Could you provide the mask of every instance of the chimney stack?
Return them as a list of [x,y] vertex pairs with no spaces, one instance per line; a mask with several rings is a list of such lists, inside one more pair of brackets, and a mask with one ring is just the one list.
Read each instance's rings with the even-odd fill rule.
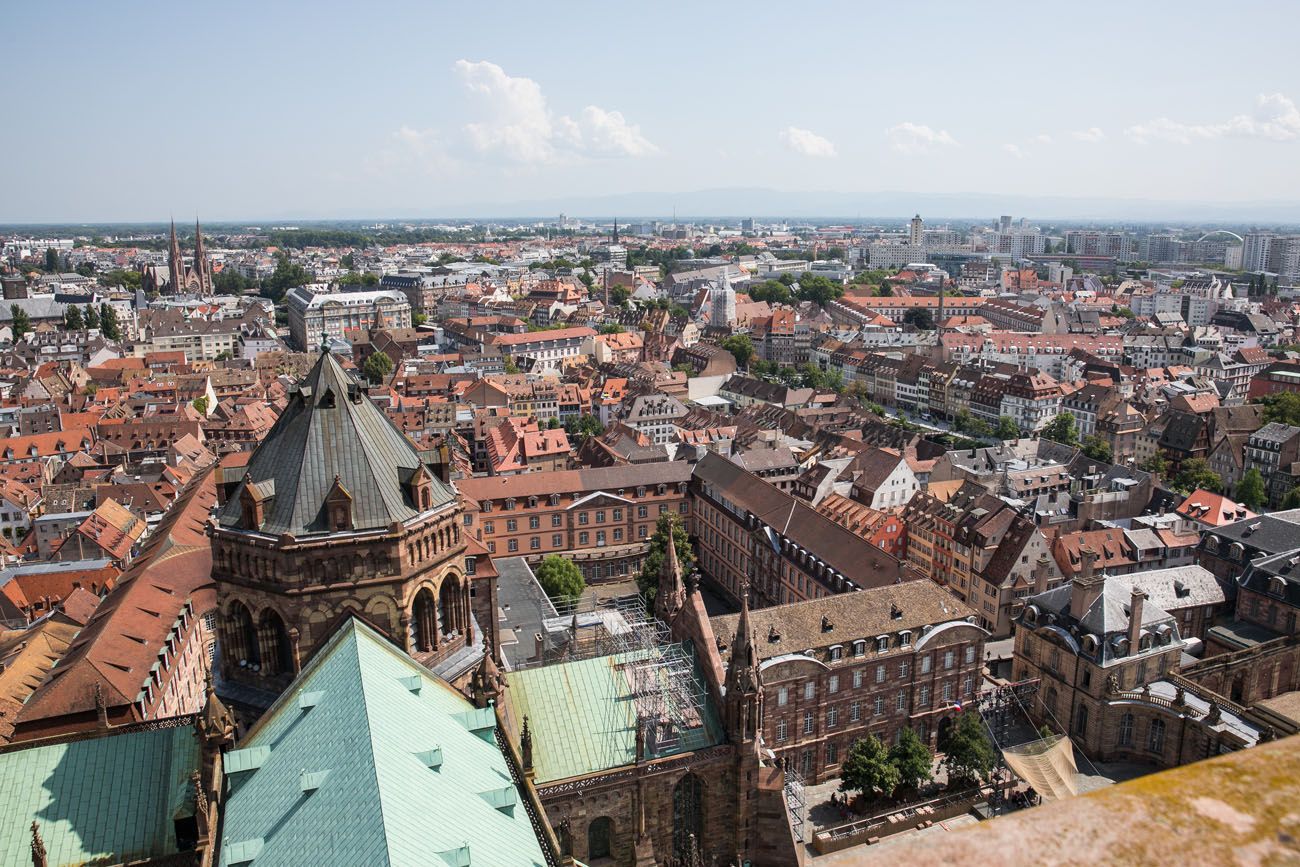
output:
[[1037,561],[1033,573],[1033,592],[1036,595],[1046,592],[1048,588],[1049,572],[1049,561],[1046,553],[1041,553]]
[[1101,594],[1106,580],[1104,575],[1098,576],[1094,574],[1094,564],[1098,554],[1088,548],[1083,548],[1080,552],[1082,563],[1081,573],[1071,581],[1071,600],[1070,604],[1071,616],[1080,620]]
[[1139,650],[1142,630],[1141,625],[1144,608],[1144,603],[1147,597],[1146,593],[1138,587],[1133,586],[1130,605],[1128,637],[1130,654],[1136,654]]

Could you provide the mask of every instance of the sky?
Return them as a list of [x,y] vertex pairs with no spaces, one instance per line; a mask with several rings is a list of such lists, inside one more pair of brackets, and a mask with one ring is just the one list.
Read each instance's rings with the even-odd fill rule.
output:
[[8,9],[0,69],[9,104],[0,144],[0,222],[290,219],[455,215],[496,205],[539,206],[564,198],[742,188],[794,191],[964,193],[1199,202],[1300,202],[1300,70],[1294,52],[1300,5],[1292,2],[1038,2],[614,3],[260,2],[179,3],[62,1],[17,4]]

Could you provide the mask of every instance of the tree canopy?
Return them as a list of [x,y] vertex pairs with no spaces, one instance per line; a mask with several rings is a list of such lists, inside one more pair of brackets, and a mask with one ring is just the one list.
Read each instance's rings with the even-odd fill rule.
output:
[[572,440],[580,443],[592,436],[598,436],[604,432],[605,428],[595,416],[584,413],[578,416],[569,418],[564,425],[566,432]]
[[1108,464],[1113,461],[1113,451],[1109,442],[1097,434],[1093,434],[1084,438],[1081,445],[1081,451],[1091,459]]
[[78,331],[84,328],[84,322],[81,309],[75,305],[70,305],[66,308],[64,321],[66,329],[72,331]]
[[933,780],[933,756],[927,745],[923,742],[913,729],[905,727],[900,732],[899,742],[889,750],[889,760],[899,771],[899,785],[914,790]]
[[1075,417],[1070,412],[1061,412],[1042,430],[1042,437],[1065,445],[1074,446],[1078,444],[1078,435]]
[[1264,419],[1265,423],[1277,422],[1289,425],[1300,426],[1300,393],[1290,392],[1277,392],[1256,399],[1256,403],[1261,404],[1264,408]]
[[1240,503],[1253,511],[1257,511],[1264,506],[1267,501],[1267,491],[1263,477],[1258,468],[1252,466],[1244,474],[1236,489],[1236,498]]
[[742,368],[747,368],[754,353],[754,347],[749,334],[732,334],[721,341],[721,347],[729,352],[734,356],[738,366]]
[[900,786],[901,776],[899,768],[891,761],[889,752],[882,741],[873,733],[864,738],[856,740],[850,748],[841,766],[839,790],[843,792],[860,792],[868,799],[890,796]]
[[907,310],[903,317],[903,325],[909,325],[919,330],[933,330],[935,325],[933,316],[928,309],[918,307],[914,307]]
[[1210,468],[1207,460],[1203,458],[1192,458],[1182,462],[1177,473],[1171,481],[1171,485],[1177,490],[1183,493],[1189,494],[1196,490],[1200,489],[1215,493],[1223,493],[1224,487],[1222,478]]
[[1019,426],[1015,419],[1009,416],[1000,416],[993,433],[996,438],[1000,440],[1005,440],[1016,439],[1020,437],[1021,433]]
[[31,330],[30,317],[23,308],[16,304],[12,304],[10,308],[11,316],[11,328],[13,339],[15,342]]
[[99,314],[100,327],[101,332],[106,339],[113,340],[117,340],[121,338],[120,330],[115,309],[106,302],[101,304]]
[[967,710],[958,717],[939,747],[945,754],[944,765],[951,781],[961,783],[987,782],[996,762],[996,753],[989,739],[982,720],[975,710]]
[[536,576],[540,585],[550,598],[554,600],[576,601],[582,594],[586,585],[585,580],[580,569],[569,559],[553,554],[545,557],[536,570]]
[[382,383],[393,369],[394,365],[392,360],[384,351],[379,351],[370,355],[363,364],[363,371],[369,381],[373,384]]
[[681,520],[671,511],[658,516],[655,531],[650,540],[650,546],[641,571],[637,577],[638,588],[651,602],[657,593],[661,567],[666,554],[667,541],[671,532],[679,565],[684,575],[692,571],[697,559]]
[[797,298],[803,301],[810,301],[822,306],[844,295],[844,286],[821,275],[806,272],[798,278]]

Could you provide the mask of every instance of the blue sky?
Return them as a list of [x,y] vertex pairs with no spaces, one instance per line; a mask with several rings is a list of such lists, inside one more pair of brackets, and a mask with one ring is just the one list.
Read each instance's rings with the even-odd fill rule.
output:
[[449,213],[464,205],[608,194],[754,186],[787,190],[968,192],[1221,201],[1300,199],[1300,65],[1293,54],[1300,4],[1286,3],[756,3],[732,4],[293,2],[151,3],[31,2],[8,9],[0,72],[10,101],[0,153],[0,221],[28,221],[190,218],[344,217]]

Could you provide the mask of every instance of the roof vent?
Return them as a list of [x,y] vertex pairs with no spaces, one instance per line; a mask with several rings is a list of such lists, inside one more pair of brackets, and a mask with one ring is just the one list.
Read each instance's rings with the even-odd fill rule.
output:
[[304,691],[299,694],[298,703],[299,709],[305,711],[312,709],[320,703],[324,695],[324,691]]
[[489,790],[480,793],[480,797],[497,810],[512,816],[514,808],[518,801],[517,792],[513,784]]
[[470,847],[467,842],[458,848],[436,853],[449,867],[467,867],[471,864]]
[[436,746],[432,748],[418,753],[415,755],[427,768],[435,770],[439,769],[443,763],[443,752],[441,746]]
[[313,772],[308,772],[304,770],[300,774],[300,788],[303,793],[310,793],[318,790],[329,774],[330,770],[324,770]]
[[250,840],[240,841],[223,847],[224,863],[228,865],[246,864],[252,862],[261,852],[264,846],[264,838],[255,838]]
[[417,674],[409,676],[397,678],[402,686],[410,692],[417,695],[420,693],[423,685],[423,680],[421,676]]
[[229,752],[224,756],[223,767],[225,774],[231,774],[255,770],[261,767],[269,757],[271,753],[271,748],[266,746],[254,746]]

